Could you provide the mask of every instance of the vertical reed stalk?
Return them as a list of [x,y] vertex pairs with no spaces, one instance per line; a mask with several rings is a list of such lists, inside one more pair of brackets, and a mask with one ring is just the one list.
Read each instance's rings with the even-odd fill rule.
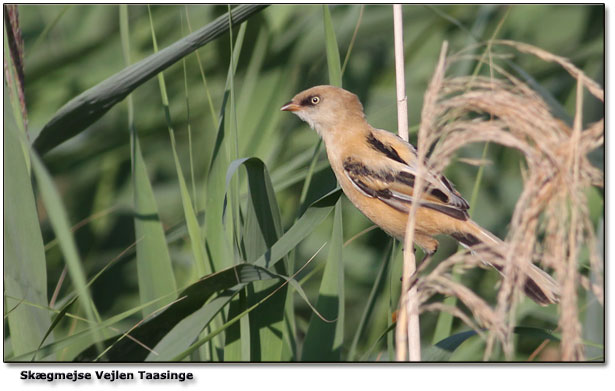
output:
[[[420,334],[418,304],[418,293],[416,287],[410,289],[410,278],[416,270],[416,266],[412,240],[414,232],[408,229],[405,231],[412,234],[406,236],[404,246],[404,259],[402,281],[402,288],[399,307],[399,315],[396,330],[396,361],[405,361],[407,356],[410,361],[420,361],[421,357],[420,344]],[[409,141],[408,130],[407,99],[405,91],[402,10],[400,3],[393,5],[396,78],[398,125],[398,133],[404,140]]]

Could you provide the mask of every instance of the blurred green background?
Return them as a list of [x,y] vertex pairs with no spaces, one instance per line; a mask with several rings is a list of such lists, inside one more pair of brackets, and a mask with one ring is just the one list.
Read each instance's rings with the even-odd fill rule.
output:
[[[336,184],[321,147],[303,207],[299,200],[319,136],[297,118],[278,109],[300,90],[329,82],[322,5],[271,5],[248,19],[233,84],[232,116],[238,141],[232,157],[260,157],[269,170],[281,215],[281,226],[287,231],[306,206],[334,188]],[[444,40],[449,41],[449,54],[490,39],[501,23],[496,38],[525,42],[568,59],[598,83],[604,84],[604,6],[567,5],[471,5],[429,6],[407,5],[403,6],[406,81],[412,142],[416,137],[423,97]],[[121,102],[85,131],[42,156],[60,194],[71,225],[90,219],[73,232],[86,276],[90,278],[135,241],[128,106]],[[118,5],[21,5],[18,10],[25,50],[24,54],[29,141],[33,141],[40,130],[67,101],[124,68]],[[207,211],[210,169],[223,97],[227,85],[231,43],[228,33],[197,50],[206,80],[206,88],[195,53],[164,71],[171,119],[177,143],[176,150],[196,211]],[[343,87],[359,95],[368,119],[374,127],[396,131],[396,119],[392,8],[384,5],[341,5],[329,7],[342,64],[348,55],[342,79]],[[133,92],[134,123],[164,229],[183,224],[185,215],[158,82],[154,77]],[[344,247],[344,327],[341,359],[348,359],[348,351],[380,267],[387,254],[390,238],[380,230],[371,230]],[[471,215],[477,222],[503,238],[522,184],[520,154],[492,144],[486,157],[493,163],[486,166]],[[556,115],[571,125],[574,113],[576,81],[557,65],[498,46],[493,52],[514,54],[515,76],[535,84]],[[133,252],[105,271],[89,290],[102,320],[140,305],[136,258]],[[227,12],[227,5],[152,6],[151,15],[158,47],[162,49]],[[387,294],[380,292],[357,346],[358,358],[375,344],[386,328],[398,297],[401,256],[393,259]],[[148,8],[142,4],[127,6],[131,62],[136,62],[154,53]],[[66,263],[39,195],[37,203],[45,250],[48,297],[52,297]],[[196,281],[195,263],[188,233],[167,245],[178,289]],[[331,238],[333,220],[330,215],[294,250],[294,271]],[[519,309],[517,324],[553,330],[557,324],[556,308],[544,309],[525,299]],[[498,273],[477,268],[466,273],[461,280],[490,302],[495,302]],[[458,162],[448,167],[445,174],[469,201],[479,168]],[[303,286],[309,299],[315,304],[327,255],[326,248],[296,279],[300,280],[313,271]],[[343,238],[344,242],[372,224],[342,197]],[[295,294],[296,343],[301,347],[312,313],[305,301]],[[604,199],[602,189],[588,189],[593,226],[601,234],[603,227]],[[470,339],[451,357],[457,360],[481,360],[484,343],[477,337]],[[515,359],[525,360],[543,340],[532,336],[518,336]],[[604,117],[603,104],[585,94],[584,126]],[[421,317],[422,340],[431,345],[438,313],[428,313]],[[587,339],[601,345],[601,319],[585,325]],[[457,250],[454,240],[443,238],[436,259],[444,259]],[[74,332],[74,322],[65,318],[53,332],[56,339]],[[366,359],[389,360],[385,337]],[[481,159],[483,144],[464,147],[458,157]],[[451,75],[471,74],[476,64],[470,61],[452,67]],[[75,346],[59,353],[54,359],[70,360],[85,346]],[[114,326],[125,331],[141,318],[139,312]],[[603,147],[591,154],[592,163],[603,170]],[[76,289],[68,280],[59,289],[58,299]],[[582,297],[579,301],[584,321],[589,298]],[[467,330],[467,326],[455,319],[452,332]],[[485,46],[478,46],[472,53],[481,55]],[[233,28],[233,40],[240,34],[239,27]],[[201,225],[207,236],[212,228]]]

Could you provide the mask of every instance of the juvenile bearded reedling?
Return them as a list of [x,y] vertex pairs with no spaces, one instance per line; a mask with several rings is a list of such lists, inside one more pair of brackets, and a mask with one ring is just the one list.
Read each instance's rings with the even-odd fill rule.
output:
[[[343,89],[331,86],[317,86],[299,93],[282,107],[281,111],[290,111],[309,124],[322,138],[325,144],[329,162],[343,191],[353,204],[372,221],[393,237],[403,241],[413,196],[417,157],[416,148],[391,132],[371,127],[366,121],[362,105],[356,95]],[[440,234],[448,234],[468,248],[483,243],[501,246],[504,242],[471,220],[468,214],[469,205],[444,176],[429,172],[424,176],[427,186],[421,197],[416,214],[414,242],[430,256],[437,250],[438,242],[433,236]],[[544,271],[532,264],[528,270],[524,291],[531,299],[542,305],[558,302],[559,290],[557,283]]]

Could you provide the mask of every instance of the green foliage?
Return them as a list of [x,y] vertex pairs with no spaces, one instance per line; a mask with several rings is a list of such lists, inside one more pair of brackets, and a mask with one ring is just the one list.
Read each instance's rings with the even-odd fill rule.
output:
[[[340,84],[360,97],[371,125],[385,129],[396,128],[392,17],[391,6],[249,5],[232,7],[232,18],[227,5],[147,6],[84,5],[58,6],[21,5],[19,11],[24,48],[27,123],[21,119],[19,101],[5,93],[5,152],[5,247],[5,299],[6,309],[5,360],[215,361],[390,360],[393,356],[393,314],[399,295],[400,255],[378,228],[347,241],[372,224],[341,195],[319,139],[302,121],[278,109],[299,91],[317,84]],[[431,6],[403,6],[409,124],[418,125],[423,96],[444,39],[454,54],[493,37],[527,42],[568,59],[601,84],[603,80],[604,8],[600,6],[513,5]],[[472,217],[503,238],[522,185],[522,157],[493,144],[470,146],[459,151],[459,157],[493,162],[480,168],[455,161],[445,172],[461,193],[473,201]],[[559,118],[569,122],[574,112],[575,81],[559,66],[501,48],[492,48],[493,54],[511,54],[499,64],[537,90]],[[485,343],[456,318],[443,312],[427,312],[420,317],[425,360],[481,360]],[[524,302],[516,315],[518,327],[515,359],[526,361],[544,339],[557,346],[551,331],[557,323],[557,312]],[[603,329],[596,298],[590,295],[578,301],[586,317],[584,337],[592,358],[603,356]],[[495,302],[497,273],[477,269],[458,274],[460,281],[491,302]],[[604,231],[604,192],[593,188],[587,191],[594,230]],[[584,125],[604,117],[602,103],[587,98],[584,103]],[[471,59],[450,71],[456,74],[489,74],[489,67]],[[453,241],[442,238],[437,261],[457,250]],[[602,170],[603,148],[589,158]],[[466,52],[481,57],[487,45],[478,45]],[[590,277],[585,256],[581,273]],[[328,253],[318,253],[326,242]]]

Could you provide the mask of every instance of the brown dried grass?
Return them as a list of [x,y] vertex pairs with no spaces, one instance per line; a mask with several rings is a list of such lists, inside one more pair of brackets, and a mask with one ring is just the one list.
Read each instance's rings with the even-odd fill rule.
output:
[[[425,157],[426,164],[431,170],[442,171],[450,162],[456,150],[469,143],[492,142],[521,151],[526,165],[523,177],[523,190],[516,204],[504,248],[490,248],[486,245],[451,256],[417,281],[421,311],[448,311],[476,330],[481,327],[489,328],[484,359],[490,359],[495,343],[500,343],[509,360],[513,353],[512,331],[515,325],[515,309],[522,292],[526,271],[531,262],[536,262],[544,268],[552,268],[561,289],[561,300],[558,306],[559,328],[562,332],[561,361],[584,360],[578,305],[578,291],[591,289],[603,306],[603,260],[598,252],[595,233],[589,214],[585,190],[589,186],[604,187],[603,172],[590,164],[587,154],[604,144],[604,119],[582,129],[583,89],[587,90],[600,101],[604,100],[604,90],[566,59],[527,44],[510,41],[492,41],[489,46],[505,46],[562,66],[577,82],[577,100],[572,128],[553,116],[544,100],[528,86],[492,62],[495,56],[489,56],[491,77],[445,77],[447,66],[468,56],[453,56],[444,61],[445,48],[425,96],[418,142],[419,157]],[[493,307],[466,287],[450,278],[453,266],[458,264],[463,268],[484,266],[484,262],[503,264],[503,281],[498,294],[497,304]],[[456,296],[471,312],[473,322],[457,308],[435,306],[427,301],[436,293]],[[591,271],[599,279],[593,284],[579,273],[579,253],[582,248],[589,250]],[[433,151],[428,158],[423,155],[433,147]]]

